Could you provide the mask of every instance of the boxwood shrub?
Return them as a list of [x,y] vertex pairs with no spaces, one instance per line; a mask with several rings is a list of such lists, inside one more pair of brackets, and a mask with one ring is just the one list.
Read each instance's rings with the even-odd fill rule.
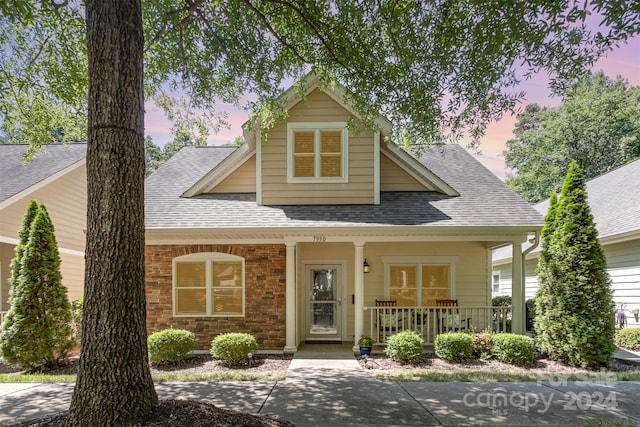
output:
[[499,333],[492,336],[491,354],[498,360],[502,362],[518,365],[526,365],[533,363],[534,353],[534,343],[532,339],[527,336],[509,333]]
[[391,357],[395,357],[401,361],[406,362],[416,361],[423,355],[422,338],[412,331],[403,331],[389,336],[386,341],[385,353]]
[[461,361],[472,357],[473,351],[473,339],[471,335],[466,333],[457,332],[455,333],[447,333],[437,335],[434,341],[434,350],[437,356],[450,362]]
[[219,359],[229,366],[241,366],[249,363],[249,354],[254,353],[257,349],[257,344],[255,339],[252,335],[245,333],[226,333],[217,336],[211,343],[211,353],[214,358]]
[[620,347],[632,350],[640,350],[640,328],[624,328],[616,331],[615,338],[615,343]]
[[187,356],[194,348],[195,338],[193,333],[187,330],[175,329],[167,329],[151,334],[148,338],[148,343],[149,359],[150,363],[165,362],[175,362]]

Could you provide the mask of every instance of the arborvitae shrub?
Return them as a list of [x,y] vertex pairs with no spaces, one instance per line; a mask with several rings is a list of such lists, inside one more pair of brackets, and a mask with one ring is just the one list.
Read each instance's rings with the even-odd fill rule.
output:
[[255,339],[252,335],[245,333],[227,333],[216,336],[211,344],[211,353],[214,358],[223,360],[227,365],[232,367],[246,365],[249,361],[249,354],[257,352],[257,344]]
[[60,260],[53,225],[44,205],[38,205],[36,214],[31,218],[33,201],[26,214],[20,234],[21,238],[25,236],[24,230],[29,229],[28,239],[16,248],[17,259],[12,263],[19,273],[12,275],[9,303],[11,307],[0,329],[0,351],[4,359],[10,363],[19,365],[24,369],[31,371],[47,371],[55,369],[67,361],[69,351],[76,345],[73,333],[70,305],[67,296],[67,290],[61,283]]
[[615,329],[611,291],[605,256],[597,237],[597,233],[587,201],[584,178],[576,163],[572,162],[566,177],[557,206],[552,199],[543,230],[543,249],[539,257],[538,278],[540,285],[535,301],[535,319],[536,343],[539,349],[551,358],[571,365],[587,368],[596,368],[609,365],[615,349],[613,342]]
[[532,339],[528,336],[508,333],[501,333],[493,335],[492,340],[491,355],[502,362],[518,365],[532,364],[534,356],[534,344]]
[[409,362],[417,360],[423,355],[422,338],[412,331],[404,331],[392,335],[387,338],[386,345],[384,350],[387,355],[391,357],[395,357],[401,361],[405,362]]
[[466,333],[457,332],[455,333],[447,333],[437,335],[434,341],[434,351],[437,356],[445,360],[453,362],[460,361],[471,358],[473,354],[473,339],[471,335]]
[[148,338],[148,343],[149,359],[150,363],[167,362],[174,362],[184,358],[193,350],[195,342],[195,337],[193,333],[187,330],[175,329],[167,329],[165,330],[153,333]]

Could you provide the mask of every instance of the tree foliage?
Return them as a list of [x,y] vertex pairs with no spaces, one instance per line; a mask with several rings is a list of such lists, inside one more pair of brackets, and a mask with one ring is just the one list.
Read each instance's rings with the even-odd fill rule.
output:
[[59,367],[62,362],[66,361],[69,352],[75,344],[71,322],[71,312],[66,289],[63,285],[60,270],[60,259],[53,227],[45,206],[31,201],[24,218],[20,233],[20,242],[16,249],[16,257],[12,262],[11,288],[9,301],[11,306],[0,328],[0,352],[5,360],[29,370],[50,370]]
[[[176,134],[183,131],[206,138],[209,126],[225,124],[225,114],[217,109],[220,101],[249,107],[264,126],[283,113],[275,99],[285,83],[303,77],[312,67],[325,84],[340,82],[348,89],[347,96],[363,117],[371,119],[381,112],[394,122],[396,141],[417,144],[457,139],[467,130],[477,141],[487,123],[512,107],[522,96],[516,85],[536,71],[549,74],[560,90],[585,72],[604,51],[638,33],[640,18],[627,3],[619,0],[576,2],[534,2],[520,0],[506,4],[477,1],[426,2],[413,0],[370,2],[344,0],[312,2],[235,0],[229,2],[149,0],[143,2],[145,49],[145,97],[165,110]],[[14,0],[0,10],[0,72],[3,76],[3,87],[0,93],[0,115],[4,130],[17,139],[36,143],[86,138],[87,61],[83,3],[75,1],[62,2]],[[590,14],[601,15],[602,25],[598,32],[589,30],[584,22]],[[246,106],[245,95],[254,94],[258,99]]]
[[504,154],[507,166],[515,170],[514,174],[505,181],[526,200],[535,203],[558,191],[569,166],[570,159],[574,159],[584,172],[586,178],[590,179],[640,157],[640,87],[630,87],[627,82],[620,78],[612,80],[601,72],[581,80],[569,91],[560,107],[556,109],[541,108],[535,104],[528,105],[519,117],[514,130],[515,138],[507,141]]
[[536,309],[535,326],[537,347],[554,359],[576,366],[592,368],[608,366],[615,349],[613,342],[615,329],[614,324],[612,294],[609,277],[606,268],[606,259],[597,237],[597,233],[587,200],[584,176],[576,162],[571,162],[557,205],[552,204],[546,217],[543,232],[543,251],[539,259],[538,276],[540,286],[535,299]]

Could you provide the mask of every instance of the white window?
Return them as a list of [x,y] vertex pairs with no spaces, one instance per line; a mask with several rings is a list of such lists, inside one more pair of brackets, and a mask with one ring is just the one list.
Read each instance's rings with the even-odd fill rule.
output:
[[498,271],[493,271],[492,274],[492,291],[494,294],[500,292],[500,272]]
[[288,123],[288,182],[347,182],[348,173],[347,169],[348,161],[347,151],[348,131],[344,122],[335,122],[331,123]]
[[436,300],[453,298],[454,283],[453,282],[455,257],[383,257],[385,268],[385,299],[396,300],[399,306],[436,306]]
[[213,316],[244,316],[245,303],[244,298],[244,259],[233,255],[221,253],[198,253],[178,257],[173,259],[173,316],[188,316],[192,317]]

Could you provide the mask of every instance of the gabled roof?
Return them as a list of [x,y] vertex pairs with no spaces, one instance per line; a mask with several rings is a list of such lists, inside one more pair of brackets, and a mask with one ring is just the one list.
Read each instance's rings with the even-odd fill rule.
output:
[[418,161],[442,180],[457,190],[459,197],[433,192],[381,192],[380,205],[341,205],[257,206],[254,193],[232,194],[204,194],[189,198],[179,197],[213,168],[234,152],[234,147],[185,147],[146,180],[146,226],[148,230],[207,229],[230,233],[242,230],[273,230],[277,228],[287,232],[320,227],[339,229],[363,229],[363,233],[370,235],[377,229],[405,226],[437,230],[456,228],[513,228],[520,232],[524,229],[535,230],[542,226],[542,217],[517,195],[462,148],[456,145],[426,149]]
[[10,203],[11,198],[33,189],[64,173],[84,163],[86,155],[86,144],[77,144],[52,144],[43,146],[43,152],[39,153],[31,162],[23,164],[22,159],[28,146],[24,144],[0,144],[0,204]]
[[[586,182],[587,199],[594,219],[600,241],[605,243],[634,239],[640,239],[640,158],[626,165],[592,179]],[[494,251],[493,257],[494,261],[510,260],[511,248],[501,248]],[[543,215],[546,215],[549,205],[549,198],[532,206]],[[539,246],[531,254],[535,254],[541,250]]]

